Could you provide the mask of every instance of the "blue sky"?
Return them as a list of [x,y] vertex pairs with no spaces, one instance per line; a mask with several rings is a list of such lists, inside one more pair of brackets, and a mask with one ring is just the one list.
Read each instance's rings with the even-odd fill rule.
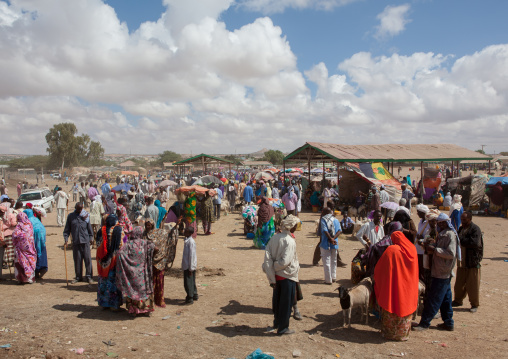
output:
[[291,151],[307,141],[347,143],[430,143],[451,142],[473,149],[485,143],[489,152],[507,151],[508,125],[508,1],[408,0],[148,0],[91,0],[65,1],[0,0],[0,46],[4,55],[0,59],[0,123],[18,123],[28,130],[21,136],[14,130],[0,146],[2,153],[36,153],[45,147],[44,134],[53,125],[60,122],[72,122],[111,152],[156,153],[166,150],[219,153],[252,152],[264,147]]
[[[409,55],[415,52],[430,52],[460,56],[474,52],[488,45],[505,43],[508,38],[508,1],[492,0],[422,0],[408,1],[362,0],[327,11],[314,9],[287,9],[282,13],[264,13],[257,11],[250,11],[240,6],[232,6],[219,17],[231,31],[253,22],[258,17],[269,16],[276,26],[280,26],[291,46],[292,51],[298,56],[298,68],[303,71],[320,62],[324,62],[332,70],[339,62],[355,53],[362,51],[371,52],[374,56],[389,55],[395,52],[404,55]],[[136,30],[144,21],[156,21],[166,9],[161,0],[109,0],[105,1],[114,8],[120,20],[127,23],[131,32]],[[379,41],[372,36],[379,21],[376,17],[387,6],[410,4],[409,20],[404,33]]]

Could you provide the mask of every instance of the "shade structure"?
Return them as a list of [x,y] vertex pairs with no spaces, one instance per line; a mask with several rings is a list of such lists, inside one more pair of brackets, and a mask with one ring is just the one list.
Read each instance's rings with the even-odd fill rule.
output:
[[284,158],[284,161],[301,162],[305,162],[309,161],[316,162],[411,162],[432,162],[453,161],[476,160],[492,160],[492,157],[465,148],[454,144],[392,144],[370,145],[349,145],[335,144],[312,142],[308,142],[292,152]]
[[171,180],[165,180],[159,183],[159,187],[176,186],[177,184],[177,183]]
[[255,180],[273,180],[274,178],[270,173],[266,172],[258,172],[255,176]]

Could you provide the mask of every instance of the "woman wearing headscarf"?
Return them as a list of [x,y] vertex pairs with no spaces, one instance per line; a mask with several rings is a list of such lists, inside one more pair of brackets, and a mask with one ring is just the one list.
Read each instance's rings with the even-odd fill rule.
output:
[[196,207],[197,202],[196,201],[196,194],[194,191],[189,193],[184,203],[184,216],[186,227],[192,227],[194,230],[192,237],[195,239],[197,236],[197,229],[196,220],[197,216]]
[[7,202],[0,203],[0,276],[1,278],[3,263],[7,263],[7,266],[11,266],[14,261],[15,253],[14,248],[12,242],[12,233],[16,227],[17,223],[16,215],[12,213],[11,207],[11,203]]
[[167,224],[163,225],[163,228],[155,229],[154,221],[148,218],[145,224],[145,230],[143,237],[155,245],[155,252],[153,258],[153,278],[154,300],[156,306],[161,307],[166,307],[164,299],[164,276],[166,267],[169,261],[175,260],[174,259],[176,248],[176,244],[173,237],[170,237],[171,225]]
[[207,192],[201,203],[201,218],[205,235],[209,235],[213,234],[211,231],[212,224],[215,220],[214,212],[213,203],[212,197],[210,196],[209,192]]
[[28,217],[24,212],[20,212],[17,216],[17,225],[12,234],[12,240],[15,251],[14,268],[15,266],[15,276],[20,284],[27,283],[33,283],[37,260],[37,253],[35,248],[33,232],[33,227]]
[[132,224],[128,216],[127,211],[125,206],[126,202],[126,198],[121,198],[118,200],[118,204],[116,212],[118,218],[118,222],[119,224],[122,228],[125,234],[128,235],[132,232],[133,228]]
[[[102,202],[102,198],[100,195],[96,195],[93,199],[93,200],[90,207],[90,225],[91,223],[93,233],[96,234],[98,231],[102,223],[102,217],[105,213],[104,206]],[[93,248],[96,248],[96,242],[95,237],[93,243]]]
[[27,216],[32,225],[33,231],[34,243],[37,255],[37,259],[35,271],[35,278],[42,278],[48,270],[48,263],[46,247],[46,230],[44,226],[40,220],[35,216],[32,209],[27,209],[23,211]]
[[453,202],[450,209],[449,216],[451,220],[451,222],[456,232],[459,228],[461,224],[461,216],[464,211],[463,206],[461,202],[462,196],[457,194],[456,193],[453,197]]
[[109,215],[115,215],[116,218],[116,213],[117,205],[114,196],[116,195],[112,192],[108,192],[106,195],[105,200],[106,200],[104,210],[105,208],[105,213]]
[[257,228],[254,239],[254,244],[257,248],[261,249],[265,249],[266,244],[268,243],[270,239],[275,233],[274,214],[274,210],[272,206],[271,206],[267,197],[262,196],[260,201],[259,208],[257,212],[258,218]]
[[403,228],[402,231],[408,240],[412,242],[413,243],[415,243],[415,241],[417,230],[413,220],[412,220],[410,215],[408,214],[406,210],[398,210],[395,214],[393,218],[393,221],[400,222]]
[[144,313],[150,313],[154,311],[153,302],[152,260],[154,252],[155,244],[143,238],[143,227],[137,226],[133,230],[129,240],[125,244],[118,252],[116,269],[117,273],[116,278],[116,285],[126,299],[126,307],[129,313],[134,316]]
[[366,275],[369,276],[373,276],[376,265],[381,257],[389,246],[393,244],[391,237],[392,234],[397,231],[402,232],[403,228],[400,222],[396,221],[393,221],[388,224],[387,233],[381,241],[370,247],[364,257],[362,257],[362,263],[365,257]]
[[96,256],[98,272],[98,304],[104,308],[110,308],[117,311],[122,304],[122,295],[116,285],[116,272],[117,252],[122,247],[124,234],[122,228],[118,223],[118,218],[114,215],[110,215],[105,219],[105,224],[97,234],[97,243],[98,247]]
[[504,196],[502,182],[498,181],[490,190],[488,194],[489,195],[491,204],[490,205],[490,210],[493,212],[497,212],[501,210],[503,205],[504,200]]
[[298,197],[294,192],[294,187],[290,185],[288,188],[288,192],[287,193],[283,195],[282,200],[283,203],[286,208],[288,215],[295,215],[295,213],[298,201]]
[[392,232],[391,239],[393,244],[386,249],[377,264],[374,271],[374,288],[377,302],[382,310],[382,317],[381,332],[384,338],[390,340],[404,341],[408,339],[411,328],[411,320],[412,314],[416,311],[418,302],[418,285],[419,281],[418,272],[418,260],[415,246],[399,231]]
[[154,205],[159,209],[158,220],[157,218],[156,228],[160,228],[165,216],[166,216],[167,210],[163,207],[162,206],[160,201],[159,200],[155,200]]
[[233,212],[235,206],[237,194],[237,191],[233,183],[234,182],[230,182],[227,194],[227,198],[230,206],[230,212]]

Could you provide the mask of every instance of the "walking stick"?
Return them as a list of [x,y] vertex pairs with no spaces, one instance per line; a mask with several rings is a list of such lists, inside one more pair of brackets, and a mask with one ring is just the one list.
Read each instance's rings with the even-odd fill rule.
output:
[[68,275],[67,264],[66,249],[67,245],[65,242],[64,246],[64,250],[65,266],[66,280],[66,284],[68,287]]

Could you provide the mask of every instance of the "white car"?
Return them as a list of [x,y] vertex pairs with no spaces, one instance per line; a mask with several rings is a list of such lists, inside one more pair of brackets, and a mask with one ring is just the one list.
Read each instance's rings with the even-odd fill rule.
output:
[[53,208],[55,204],[54,196],[48,188],[43,188],[39,189],[28,190],[21,194],[17,201],[22,202],[25,208],[27,203],[31,203],[35,207],[43,208],[47,213],[52,212]]

